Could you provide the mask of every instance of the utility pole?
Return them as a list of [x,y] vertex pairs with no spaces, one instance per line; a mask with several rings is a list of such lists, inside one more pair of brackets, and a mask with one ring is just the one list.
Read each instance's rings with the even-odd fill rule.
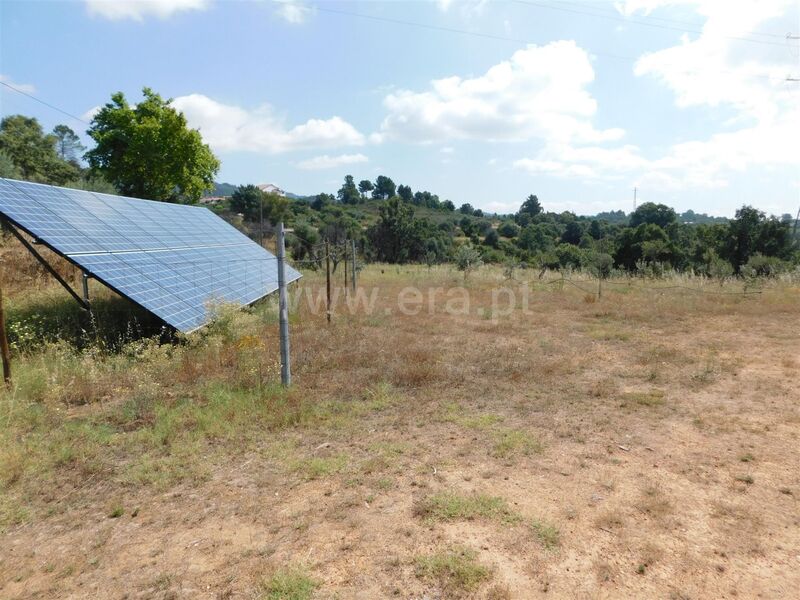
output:
[[2,354],[3,377],[6,385],[10,384],[11,379],[10,354],[5,325],[5,320],[3,308],[2,294],[2,290],[0,287],[0,354]]
[[800,221],[800,209],[799,207],[798,211],[793,228],[793,233],[792,238],[796,239],[798,227],[798,221]]
[[327,294],[326,292],[327,302],[327,322],[330,323],[331,321],[331,281],[330,258],[330,245],[327,239],[325,243],[326,259],[326,286]]
[[288,317],[288,309],[287,288],[285,272],[285,233],[283,221],[280,221],[278,229],[278,239],[277,243],[278,257],[279,313],[280,337],[281,373],[281,382],[284,387],[289,387],[291,383],[290,348]]
[[351,283],[353,292],[357,291],[356,290],[356,275],[357,271],[356,262],[356,247],[355,240],[351,239],[352,262]]
[[634,187],[634,191],[633,208],[634,212],[636,211],[637,207],[637,189],[638,188]]

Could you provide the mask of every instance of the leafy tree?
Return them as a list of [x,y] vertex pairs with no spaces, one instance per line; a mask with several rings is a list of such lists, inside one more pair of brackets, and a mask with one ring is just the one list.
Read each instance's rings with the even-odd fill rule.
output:
[[368,237],[378,260],[393,263],[401,263],[418,259],[424,256],[426,252],[425,243],[426,232],[422,222],[414,218],[414,208],[409,204],[401,201],[399,197],[394,196],[379,208],[379,221],[368,230]]
[[513,238],[517,236],[519,232],[519,227],[511,221],[505,221],[499,226],[497,231],[501,236],[509,238]]
[[290,236],[290,249],[293,260],[314,260],[317,258],[314,253],[314,246],[319,242],[319,236],[316,230],[307,223],[301,222],[294,225],[294,232]]
[[450,200],[449,199],[442,202],[441,205],[445,210],[450,211],[450,212],[455,211],[455,207],[454,203]]
[[474,209],[471,204],[467,203],[460,205],[459,212],[465,215],[473,215],[474,211]]
[[495,248],[499,245],[499,236],[496,230],[492,229],[485,235],[484,242],[485,245]]
[[60,159],[56,151],[56,138],[51,135],[45,135],[38,120],[21,115],[13,115],[3,118],[0,124],[0,149],[11,161],[16,168],[18,177],[27,180],[59,185],[63,185],[67,182],[78,177],[80,171],[73,165]]
[[267,193],[263,193],[263,217],[265,221],[269,221],[273,226],[282,221],[286,222],[291,212],[289,206],[289,200],[285,197],[273,192]]
[[414,199],[414,195],[410,187],[410,186],[400,184],[397,188],[397,194],[402,200],[406,202],[413,203]]
[[656,262],[670,262],[672,257],[672,249],[667,236],[663,229],[655,224],[643,223],[635,228],[625,228],[617,238],[618,247],[614,257],[615,263],[630,271],[636,270],[639,261]]
[[393,197],[396,192],[396,187],[394,182],[388,177],[383,175],[379,175],[376,180],[372,192],[372,197],[376,199],[387,199]]
[[63,124],[55,125],[52,134],[56,140],[56,151],[61,160],[68,162],[76,166],[80,165],[80,157],[85,149],[78,136],[71,128]]
[[570,244],[578,245],[580,242],[583,235],[583,228],[579,221],[572,221],[567,224],[564,232],[561,236],[561,242]]
[[336,199],[333,195],[324,193],[320,193],[315,196],[310,205],[312,209],[319,211],[323,210],[324,207],[334,203]]
[[0,151],[0,177],[15,179],[20,179],[22,176],[20,171],[16,166],[11,158],[4,151]]
[[651,202],[647,202],[640,205],[631,216],[629,223],[631,227],[636,227],[642,224],[651,224],[659,226],[660,228],[665,229],[671,224],[676,222],[677,216],[674,209],[663,204],[656,204]]
[[570,244],[561,244],[556,247],[555,251],[561,268],[567,268],[576,269],[580,268],[584,260],[583,252],[577,246]]
[[[542,213],[543,209],[536,195],[531,194],[526,199],[521,206],[517,214],[518,223],[522,225],[529,223],[532,219]],[[520,222],[520,219],[525,220],[524,224]]]
[[358,189],[361,194],[362,199],[366,197],[366,195],[374,189],[373,183],[369,180],[361,180],[358,185]]
[[264,196],[262,190],[255,185],[250,184],[238,187],[231,196],[230,201],[230,207],[234,212],[242,214],[246,220],[253,221],[258,221],[260,217],[260,213]]
[[146,86],[143,90],[144,99],[132,107],[121,91],[113,94],[110,101],[95,115],[88,133],[97,145],[84,156],[93,171],[101,174],[125,195],[171,202],[198,200],[204,191],[213,187],[214,177],[219,168],[219,161],[203,141],[199,132],[188,127],[185,117],[171,106],[171,100],[165,100]]
[[464,273],[464,278],[466,279],[471,271],[478,267],[482,264],[482,259],[479,251],[470,244],[467,243],[459,247],[454,256],[457,268]]
[[764,213],[750,206],[744,206],[736,212],[735,218],[729,223],[727,239],[723,251],[725,256],[729,261],[737,274],[755,253],[760,253],[766,256],[774,256],[778,258],[788,258],[791,254],[792,245],[790,225],[773,217],[767,218]]
[[543,223],[531,224],[522,229],[517,239],[517,243],[520,248],[534,253],[541,252],[546,252],[552,249],[556,232],[551,224]]
[[339,190],[337,194],[338,200],[344,204],[357,204],[360,202],[361,198],[360,194],[354,182],[354,179],[352,175],[346,175],[344,184]]

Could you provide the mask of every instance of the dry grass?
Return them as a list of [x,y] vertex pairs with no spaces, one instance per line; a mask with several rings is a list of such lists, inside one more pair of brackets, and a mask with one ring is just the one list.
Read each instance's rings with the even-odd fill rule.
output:
[[[800,545],[796,525],[797,400],[800,390],[794,372],[800,333],[786,324],[800,312],[800,291],[793,281],[773,281],[756,298],[652,290],[662,282],[606,287],[602,299],[586,303],[580,290],[547,285],[530,272],[517,273],[530,287],[530,315],[519,310],[494,321],[476,312],[491,305],[491,287],[503,284],[501,269],[483,268],[464,279],[449,267],[367,267],[360,285],[379,288],[375,314],[349,314],[340,307],[331,324],[302,306],[291,315],[295,386],[288,392],[276,385],[278,345],[274,305],[268,302],[245,312],[224,310],[215,325],[173,345],[116,330],[101,342],[72,334],[61,340],[36,332],[74,322],[61,294],[29,264],[20,273],[7,281],[9,316],[15,332],[14,385],[0,399],[0,597],[79,597],[99,588],[110,596],[179,597],[186,590],[205,590],[219,597],[273,597],[284,588],[315,597],[446,597],[527,598],[533,589],[554,597],[595,596],[775,597],[800,585],[799,575],[786,569]],[[471,301],[470,314],[399,314],[392,299],[412,282],[422,290],[467,285]],[[320,275],[309,273],[300,286],[318,291]],[[679,284],[706,290],[709,282],[684,277]],[[740,291],[734,281],[713,290]],[[680,590],[674,588],[674,572],[681,572]]]

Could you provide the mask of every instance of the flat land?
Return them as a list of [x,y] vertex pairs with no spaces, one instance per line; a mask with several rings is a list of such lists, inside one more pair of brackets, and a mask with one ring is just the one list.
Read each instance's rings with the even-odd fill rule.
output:
[[[789,598],[800,588],[800,286],[790,281],[766,283],[759,294],[741,295],[742,285],[687,280],[610,282],[596,300],[596,282],[551,283],[523,270],[508,282],[499,268],[484,267],[467,278],[449,267],[369,266],[359,280],[363,290],[377,289],[373,311],[338,309],[330,325],[303,300],[291,315],[294,386],[287,392],[276,386],[278,345],[274,306],[267,303],[248,313],[224,311],[218,323],[179,345],[136,340],[114,351],[89,345],[79,353],[66,343],[29,344],[15,358],[15,384],[0,400],[0,595],[4,598],[677,598]],[[529,307],[490,318],[492,289],[529,284]],[[8,301],[12,315],[35,302],[43,314],[68,297],[41,285],[34,293],[12,288]],[[406,286],[416,286],[426,300],[419,314],[402,314],[396,300]],[[446,290],[460,285],[469,291],[469,315],[446,310]],[[298,287],[316,295],[325,281],[310,272]],[[427,301],[435,289],[444,288],[430,310]]]

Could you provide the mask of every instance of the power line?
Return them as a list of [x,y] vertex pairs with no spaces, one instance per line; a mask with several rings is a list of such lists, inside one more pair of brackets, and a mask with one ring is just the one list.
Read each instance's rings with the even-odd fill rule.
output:
[[85,124],[90,126],[92,124],[74,115],[32,95],[18,88],[3,81],[0,81],[0,84],[10,89],[52,109]]
[[[582,10],[556,6],[534,2],[530,0],[510,0],[518,4],[554,10],[620,22],[667,30],[677,31],[687,33],[703,34],[703,30],[681,28],[668,25],[657,24],[610,15],[600,14],[589,12]],[[733,40],[766,45],[785,47],[786,43],[775,42],[763,40],[756,40],[749,38],[737,36],[721,35],[721,37]]]
[[[315,10],[322,12],[344,16],[352,17],[422,29],[456,34],[526,45],[535,43],[528,39],[519,38],[440,26],[361,13],[321,7],[317,6]],[[629,56],[586,49],[589,54],[619,60],[629,61],[635,63],[642,57]],[[714,73],[727,73],[741,75],[738,71],[727,69],[714,69]],[[747,77],[771,80],[775,78],[769,75],[749,75]],[[691,69],[684,68],[684,72],[691,72]],[[665,66],[678,66],[666,64]]]
[[[628,22],[635,23],[641,21],[647,21],[651,20],[677,24],[695,28],[702,27],[702,23],[649,15],[644,15],[633,18],[628,17]],[[587,3],[576,2],[572,2],[565,0],[551,0],[557,4],[563,4],[575,6],[594,11],[600,11],[613,14],[618,17],[620,13],[615,9],[592,5],[591,6]],[[781,34],[770,33],[755,31],[743,32],[743,35],[753,35],[781,39],[785,39],[787,35]]]

